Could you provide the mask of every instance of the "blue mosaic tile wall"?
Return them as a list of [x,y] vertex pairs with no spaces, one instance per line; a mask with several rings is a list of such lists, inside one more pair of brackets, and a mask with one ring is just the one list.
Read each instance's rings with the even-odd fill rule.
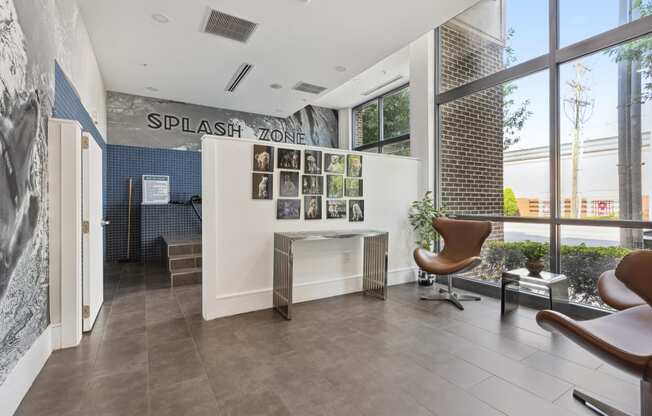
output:
[[[74,88],[65,75],[61,67],[55,62],[55,99],[53,111],[53,117],[63,119],[78,121],[82,127],[82,130],[91,134],[93,138],[102,150],[103,166],[103,186],[104,214],[106,215],[107,163],[107,156],[105,139],[101,134],[97,128],[91,117],[83,105]],[[106,240],[106,229],[105,231],[105,242]]]
[[186,201],[192,196],[201,194],[201,152],[183,151],[107,144],[107,161],[106,216],[110,223],[106,228],[106,261],[115,261],[127,258],[128,186],[129,177],[133,179],[131,239],[129,258],[146,262],[154,261],[160,257],[159,236],[164,233],[189,234],[201,232],[201,225],[190,206],[167,205],[161,206],[141,206],[142,198],[142,175],[170,175],[170,196],[172,201]]

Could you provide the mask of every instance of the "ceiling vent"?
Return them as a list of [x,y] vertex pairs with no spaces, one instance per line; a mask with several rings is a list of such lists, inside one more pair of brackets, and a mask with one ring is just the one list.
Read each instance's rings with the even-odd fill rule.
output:
[[386,87],[403,78],[403,76],[401,75],[397,75],[397,76],[373,88],[362,93],[363,96],[367,96],[372,94]]
[[215,10],[211,8],[204,27],[204,32],[234,40],[244,43],[248,41],[250,37],[257,27],[258,24]]
[[327,88],[308,83],[304,82],[299,82],[298,84],[293,87],[293,89],[299,91],[308,93],[313,94],[319,94],[326,90]]
[[230,92],[234,92],[235,90],[246,76],[252,71],[253,65],[247,63],[243,63],[238,69],[233,76],[227,85],[224,91]]

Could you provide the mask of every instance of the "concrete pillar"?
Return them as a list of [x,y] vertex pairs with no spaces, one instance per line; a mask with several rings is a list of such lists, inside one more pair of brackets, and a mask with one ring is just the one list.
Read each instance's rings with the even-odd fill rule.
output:
[[352,124],[352,110],[348,108],[338,110],[339,137],[339,149],[351,150]]

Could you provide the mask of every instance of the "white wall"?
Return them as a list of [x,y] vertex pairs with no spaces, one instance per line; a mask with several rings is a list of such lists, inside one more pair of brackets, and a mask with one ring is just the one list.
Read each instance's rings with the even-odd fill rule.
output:
[[435,58],[436,48],[433,30],[410,44],[410,133],[411,155],[422,161],[421,170],[419,177],[419,193],[423,194],[427,191],[434,191],[435,141]]
[[[420,162],[411,158],[363,153],[363,166],[365,217],[364,223],[351,223],[346,220],[276,220],[276,201],[251,200],[251,177],[253,144],[262,144],[258,141],[212,137],[206,136],[202,142],[203,252],[203,317],[209,319],[272,307],[273,233],[285,231],[364,229],[381,229],[389,232],[389,284],[414,280],[412,253],[414,240],[407,217],[410,202],[418,197],[417,180]],[[348,293],[361,290],[362,256],[360,239],[334,242],[298,242],[295,257],[295,302]],[[339,150],[319,148],[322,152],[347,153]],[[278,173],[275,173],[275,196],[278,189]],[[279,147],[305,149],[306,147],[284,145]]]
[[58,62],[75,88],[82,103],[92,118],[97,121],[96,126],[106,141],[107,135],[106,93],[103,79],[85,23],[76,0],[59,0],[55,1],[57,17],[55,21],[55,31]]

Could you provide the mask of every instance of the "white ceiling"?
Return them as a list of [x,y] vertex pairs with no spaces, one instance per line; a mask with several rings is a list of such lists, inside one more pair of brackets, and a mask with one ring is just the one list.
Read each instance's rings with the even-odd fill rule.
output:
[[[356,106],[386,92],[396,88],[409,82],[410,70],[410,49],[408,45],[369,68],[364,71],[335,89],[324,93],[314,101],[315,105],[331,108],[343,108]],[[385,84],[384,88],[376,89],[376,88]],[[364,94],[374,90],[369,95]],[[397,80],[387,84],[387,83],[395,79]],[[400,75],[400,79],[396,79]]]
[[[217,107],[286,117],[309,104],[328,104],[331,99],[319,99],[425,33],[472,5],[477,0],[313,0],[309,2],[302,0],[80,0],[80,5],[104,79],[106,89],[110,90]],[[258,23],[259,27],[246,44],[202,33],[200,29],[210,7]],[[242,62],[253,64],[254,69],[233,94],[225,93],[224,88]],[[327,87],[327,91],[318,96],[290,90],[299,80]],[[157,12],[169,17],[169,24],[156,23],[151,16]],[[348,106],[345,99],[333,99],[330,105],[336,108]],[[268,86],[274,83],[282,84],[283,88],[276,90]],[[336,66],[345,66],[346,72],[335,71]],[[147,87],[159,89],[154,92]]]

